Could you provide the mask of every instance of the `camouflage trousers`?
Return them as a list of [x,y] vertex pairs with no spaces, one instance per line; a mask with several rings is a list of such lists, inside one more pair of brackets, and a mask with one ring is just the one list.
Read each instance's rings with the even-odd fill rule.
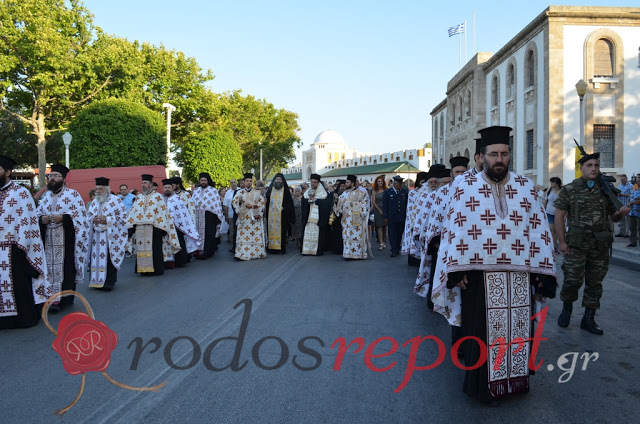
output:
[[578,298],[578,293],[584,282],[585,288],[583,296],[582,306],[594,309],[599,309],[603,290],[602,283],[607,273],[609,264],[609,251],[598,249],[583,250],[574,248],[570,248],[570,253],[564,257],[564,261],[562,268],[564,275],[564,280],[561,292],[560,297],[563,302],[575,302]]

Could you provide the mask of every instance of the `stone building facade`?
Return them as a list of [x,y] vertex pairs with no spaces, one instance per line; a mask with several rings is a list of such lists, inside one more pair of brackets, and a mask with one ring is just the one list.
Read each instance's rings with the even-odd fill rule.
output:
[[472,157],[478,129],[491,125],[504,125],[512,127],[512,169],[547,187],[550,177],[557,176],[567,183],[575,178],[575,147],[572,139],[580,140],[580,102],[575,85],[581,79],[588,83],[584,104],[584,146],[588,152],[600,151],[602,171],[614,175],[640,172],[640,8],[550,6],[496,53],[478,53],[449,82],[445,99],[431,111],[434,162],[442,163],[459,154]]

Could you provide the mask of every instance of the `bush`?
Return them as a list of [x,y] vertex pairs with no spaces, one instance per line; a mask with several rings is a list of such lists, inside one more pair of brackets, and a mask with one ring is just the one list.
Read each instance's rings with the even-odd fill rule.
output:
[[70,164],[72,169],[158,165],[166,165],[167,161],[166,150],[166,125],[162,115],[140,104],[128,100],[108,99],[96,102],[80,110],[69,126],[69,131],[73,137],[70,147]]
[[216,185],[226,186],[231,178],[242,178],[242,153],[240,147],[229,133],[214,128],[208,124],[195,124],[189,130],[184,140],[182,149],[184,162],[184,179],[191,181],[198,181],[199,172],[208,172]]

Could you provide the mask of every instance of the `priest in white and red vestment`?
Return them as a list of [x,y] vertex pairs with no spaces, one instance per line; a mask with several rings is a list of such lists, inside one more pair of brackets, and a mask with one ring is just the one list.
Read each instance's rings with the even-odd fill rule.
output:
[[169,214],[173,222],[178,238],[181,250],[173,254],[169,251],[165,251],[165,268],[170,269],[176,267],[183,267],[190,261],[189,254],[197,250],[201,242],[199,234],[188,210],[187,206],[178,195],[173,192],[173,179],[166,179],[162,181],[164,198]]
[[214,185],[213,181],[208,173],[200,173],[199,178],[199,185],[193,192],[192,200],[195,206],[195,224],[199,235],[200,243],[194,255],[197,259],[206,259],[213,256],[218,246],[217,233],[219,227],[224,219],[221,200],[218,192]]
[[[462,336],[473,336],[483,341],[488,348],[487,361],[478,368],[466,372],[463,389],[467,395],[490,404],[496,404],[497,400],[510,394],[528,392],[530,371],[529,367],[530,341],[522,341],[533,336],[533,296],[555,296],[556,275],[552,241],[542,204],[531,180],[508,171],[510,156],[508,140],[510,127],[490,127],[480,130],[483,144],[482,153],[484,171],[475,175],[468,173],[455,180],[450,189],[451,200],[443,223],[432,297],[436,310],[445,316],[451,325],[462,326]],[[481,356],[481,344],[468,339],[463,344],[464,364],[473,367]],[[501,341],[503,346],[512,342],[501,361],[496,361]]]
[[319,256],[323,254],[325,247],[329,244],[330,232],[329,221],[332,205],[332,199],[326,191],[324,187],[321,183],[321,175],[313,173],[310,177],[310,189],[306,190],[301,201],[301,225],[303,226],[302,255],[314,255]]
[[267,190],[265,196],[265,215],[267,226],[267,251],[270,253],[286,254],[288,239],[287,234],[291,225],[295,225],[295,211],[291,192],[284,176],[282,173],[277,173],[273,178],[271,184]]
[[426,172],[419,172],[416,177],[415,187],[408,194],[407,213],[402,240],[401,253],[403,255],[408,255],[408,261],[409,265],[417,265],[417,259],[419,256],[418,246],[415,242],[413,235],[413,230],[417,207],[416,199],[420,189],[427,180],[429,174]]
[[96,181],[95,196],[87,212],[89,225],[88,236],[88,262],[90,270],[90,287],[102,289],[106,291],[112,290],[117,280],[117,274],[124,258],[127,239],[126,216],[126,209],[123,202],[117,196],[110,194],[109,179],[104,177],[97,177]]
[[196,211],[195,204],[190,193],[185,189],[182,178],[177,176],[171,178],[173,190],[174,194],[178,196],[185,204],[187,208],[193,222],[196,223]]
[[0,321],[0,329],[22,328],[35,326],[40,318],[40,304],[44,303],[52,293],[52,286],[46,276],[47,268],[35,204],[32,196],[26,188],[11,181],[15,161],[7,156],[0,155]]
[[367,194],[356,187],[357,176],[353,175],[348,175],[345,185],[345,190],[340,196],[335,211],[341,218],[343,245],[343,257],[346,259],[367,259],[368,255],[368,220],[370,203]]
[[[153,190],[153,176],[145,173],[142,177],[142,192],[136,196],[133,205],[128,214],[127,221],[128,236],[127,251],[136,254],[136,272],[142,275],[160,275],[164,273],[164,267],[165,255],[172,255],[181,250],[174,224],[166,207],[163,196]],[[135,245],[133,242],[135,237]]]
[[[38,214],[41,232],[44,243],[46,260],[48,269],[47,276],[52,286],[53,293],[65,290],[74,290],[77,283],[83,283],[85,263],[88,249],[86,244],[88,227],[85,204],[78,192],[65,186],[66,176],[69,171],[64,165],[54,164],[48,177],[47,191],[41,199],[38,208]],[[65,306],[73,303],[74,296],[65,296],[55,302],[50,310],[55,311]]]
[[430,214],[422,226],[421,231],[418,235],[419,239],[417,243],[421,248],[421,260],[418,274],[414,288],[414,292],[423,297],[426,297],[428,308],[433,310],[433,304],[431,300],[432,285],[431,280],[437,259],[437,253],[440,243],[441,228],[449,206],[450,196],[450,188],[453,183],[452,179],[466,172],[469,159],[461,156],[450,159],[451,170],[445,169],[440,171],[439,180],[442,186],[428,197],[428,203],[433,204],[430,208]]
[[232,205],[237,214],[237,219],[236,223],[237,227],[236,239],[235,260],[250,260],[266,257],[264,228],[262,219],[265,211],[265,198],[261,195],[260,190],[252,188],[253,180],[253,174],[246,173],[243,180],[244,184],[244,188],[237,193],[232,201]]
[[[414,242],[417,244],[420,232],[424,222],[425,222],[431,213],[432,201],[429,201],[428,197],[440,187],[440,177],[442,172],[446,167],[442,164],[432,164],[426,177],[426,181],[418,191],[415,196],[414,205],[415,213],[414,211],[412,234]],[[421,260],[421,246],[418,245],[418,250],[416,256],[417,260]]]

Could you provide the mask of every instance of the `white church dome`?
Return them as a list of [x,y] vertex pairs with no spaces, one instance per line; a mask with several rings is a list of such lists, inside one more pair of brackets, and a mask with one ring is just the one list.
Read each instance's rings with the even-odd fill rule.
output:
[[314,139],[314,144],[346,144],[341,134],[336,131],[332,130],[325,130],[316,136],[315,141]]

